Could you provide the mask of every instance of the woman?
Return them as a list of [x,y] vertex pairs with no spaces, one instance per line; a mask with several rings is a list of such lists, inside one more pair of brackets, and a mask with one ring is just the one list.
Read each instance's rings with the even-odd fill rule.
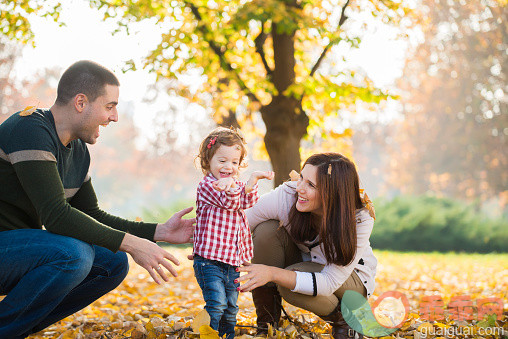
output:
[[240,288],[241,292],[252,291],[257,317],[258,328],[266,328],[268,324],[277,324],[281,314],[281,296],[289,303],[312,312],[331,323],[333,338],[355,338],[356,333],[344,320],[341,313],[341,298],[346,290],[353,290],[368,298],[374,290],[377,261],[373,254],[369,239],[374,224],[374,211],[371,204],[366,204],[361,200],[358,175],[354,164],[348,158],[336,153],[324,153],[311,156],[304,164],[298,181],[287,182],[262,197],[253,208],[245,211],[253,232],[254,252],[253,264],[246,264],[238,270],[248,273],[238,279],[245,282]]

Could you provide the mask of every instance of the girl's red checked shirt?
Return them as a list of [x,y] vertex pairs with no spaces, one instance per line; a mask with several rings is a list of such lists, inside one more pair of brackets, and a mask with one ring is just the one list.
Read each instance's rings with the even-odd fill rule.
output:
[[194,246],[193,253],[208,259],[223,262],[233,266],[239,266],[245,262],[249,262],[253,256],[253,247],[251,234],[244,210],[253,206],[259,198],[258,185],[254,185],[250,193],[245,193],[245,183],[235,180],[236,188],[225,191],[218,191],[212,187],[212,183],[217,180],[209,173],[199,184],[197,190],[197,206],[196,217],[197,221],[193,236],[194,240]]

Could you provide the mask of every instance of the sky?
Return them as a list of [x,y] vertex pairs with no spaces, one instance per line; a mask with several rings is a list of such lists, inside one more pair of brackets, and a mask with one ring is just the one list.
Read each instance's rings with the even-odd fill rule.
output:
[[[49,19],[35,17],[31,18],[32,28],[35,34],[35,48],[28,46],[24,48],[22,57],[13,70],[20,81],[45,68],[59,67],[63,70],[78,60],[86,59],[95,61],[113,70],[121,82],[120,100],[129,101],[134,105],[134,118],[137,125],[146,133],[150,133],[151,121],[155,113],[167,107],[167,97],[153,103],[143,102],[149,86],[155,83],[155,76],[144,70],[130,71],[124,74],[120,71],[128,59],[141,60],[152,49],[157,46],[161,33],[160,29],[152,23],[139,23],[129,28],[135,34],[127,35],[122,32],[115,35],[110,34],[116,27],[113,22],[103,22],[99,11],[90,8],[86,0],[69,0],[62,3],[61,21],[67,26],[60,27]],[[373,23],[369,28],[361,44],[361,48],[352,52],[349,63],[354,67],[362,67],[377,87],[390,87],[396,78],[401,76],[407,44],[397,38],[395,29]]]

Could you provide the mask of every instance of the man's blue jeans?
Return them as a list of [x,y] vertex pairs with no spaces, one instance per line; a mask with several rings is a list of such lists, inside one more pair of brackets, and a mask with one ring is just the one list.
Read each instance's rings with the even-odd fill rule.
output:
[[85,307],[120,284],[128,272],[128,262],[126,254],[122,252],[114,253],[107,249],[89,244],[73,238],[54,234],[44,230],[25,229],[0,232],[0,295],[7,295],[0,303],[0,338],[22,338],[39,331]]
[[203,296],[206,304],[205,307],[210,316],[210,325],[214,330],[218,330],[221,337],[226,333],[228,339],[233,339],[235,334],[236,316],[238,312],[238,308],[237,304],[239,283],[233,282],[240,276],[240,272],[236,272],[236,267],[217,261],[206,259],[195,254],[193,265],[197,281],[202,290]]

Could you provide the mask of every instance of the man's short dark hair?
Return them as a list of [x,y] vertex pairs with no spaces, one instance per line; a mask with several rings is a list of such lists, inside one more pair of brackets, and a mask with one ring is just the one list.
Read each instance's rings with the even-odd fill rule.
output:
[[72,65],[64,72],[59,81],[57,91],[57,96],[56,103],[62,105],[66,104],[79,93],[85,94],[91,102],[95,101],[99,96],[105,94],[105,88],[106,84],[120,86],[119,82],[116,76],[111,71],[100,65],[94,62],[86,60],[76,62]]

